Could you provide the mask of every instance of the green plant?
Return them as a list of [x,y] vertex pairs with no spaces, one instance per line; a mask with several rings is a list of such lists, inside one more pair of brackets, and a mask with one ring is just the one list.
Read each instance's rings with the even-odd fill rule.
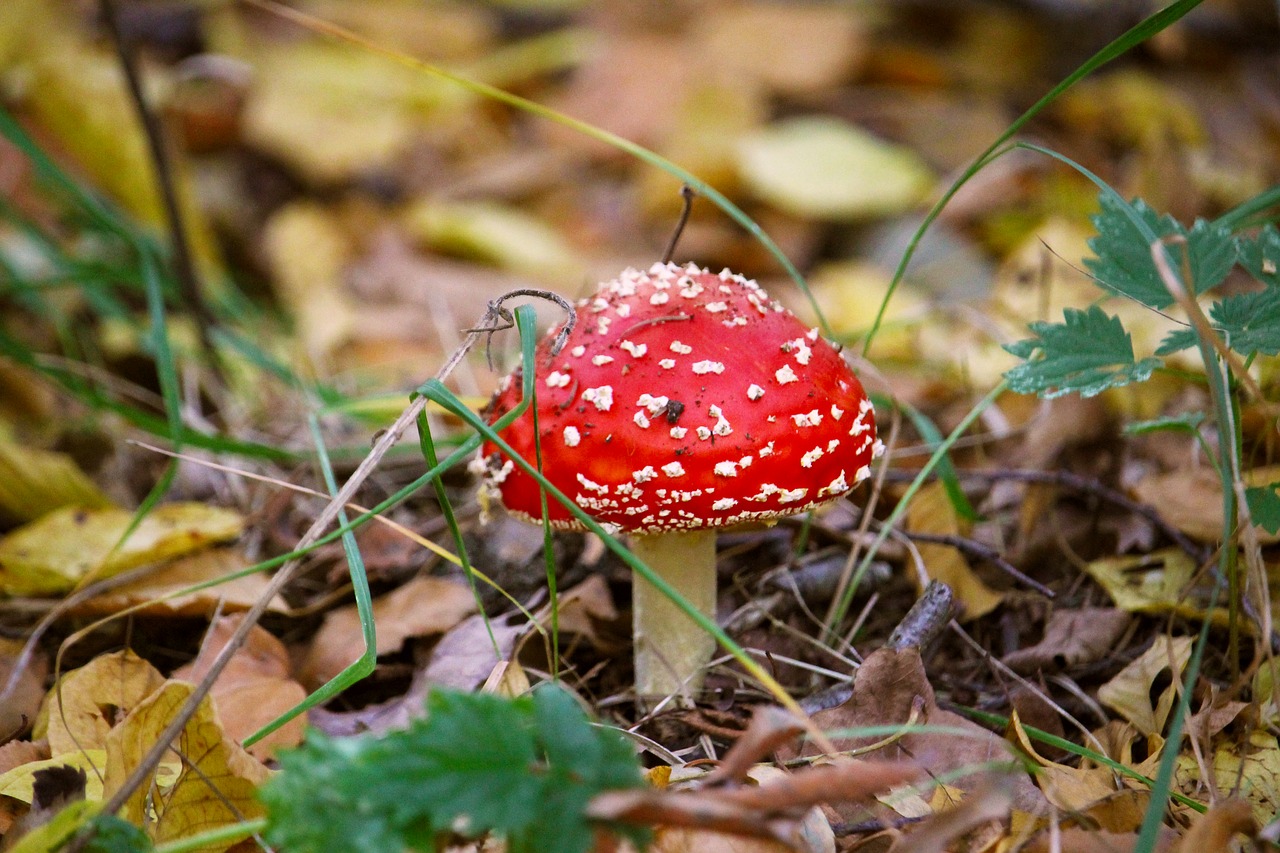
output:
[[[281,755],[281,772],[263,787],[261,797],[271,810],[265,835],[269,843],[297,853],[336,851],[434,850],[450,833],[473,839],[490,832],[504,836],[512,853],[533,850],[584,853],[591,848],[598,825],[585,817],[585,807],[596,793],[640,786],[643,782],[632,748],[615,730],[592,725],[570,694],[548,683],[527,696],[512,699],[434,689],[428,700],[428,715],[405,730],[384,735],[336,739],[313,733],[304,747]],[[635,838],[635,829],[612,827]]]
[[[1092,218],[1098,234],[1088,244],[1095,255],[1085,263],[1101,288],[1160,312],[1176,304],[1188,315],[1188,325],[1166,336],[1153,355],[1138,359],[1122,322],[1095,305],[1085,310],[1065,309],[1063,323],[1032,323],[1033,337],[1005,347],[1024,361],[1005,375],[1010,389],[1047,398],[1074,392],[1086,396],[1149,378],[1171,355],[1196,346],[1204,364],[1218,438],[1216,449],[1203,438],[1199,413],[1141,426],[1194,432],[1214,463],[1223,486],[1223,515],[1217,577],[1210,608],[1226,584],[1230,617],[1226,658],[1234,679],[1239,661],[1240,617],[1245,597],[1239,562],[1241,544],[1254,547],[1244,557],[1255,565],[1261,558],[1246,533],[1255,521],[1272,532],[1280,529],[1280,483],[1245,489],[1241,474],[1243,452],[1239,422],[1240,388],[1267,404],[1247,370],[1258,356],[1280,355],[1280,233],[1269,223],[1254,233],[1237,232],[1232,226],[1248,218],[1238,209],[1213,222],[1198,220],[1189,229],[1169,216],[1160,216],[1141,200],[1128,203],[1098,179],[1089,175],[1101,188],[1099,212]],[[1201,626],[1178,705],[1167,730],[1168,741],[1136,849],[1152,850],[1172,786],[1173,770],[1194,683],[1200,672],[1210,625]],[[1261,287],[1213,300],[1206,317],[1197,299],[1223,282],[1238,263]],[[1243,207],[1251,213],[1261,208],[1256,199]],[[1264,197],[1274,204],[1275,190]]]

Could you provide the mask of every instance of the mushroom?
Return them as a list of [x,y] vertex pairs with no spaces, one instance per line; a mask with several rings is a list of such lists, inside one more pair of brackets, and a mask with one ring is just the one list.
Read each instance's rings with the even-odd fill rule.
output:
[[[554,328],[536,349],[536,408],[543,469],[548,480],[609,531],[631,534],[630,549],[700,611],[713,617],[716,600],[715,529],[752,522],[767,523],[839,499],[869,475],[871,461],[881,454],[872,404],[838,350],[765,293],[756,283],[726,270],[716,274],[692,265],[656,264],[645,272],[629,269],[578,304],[578,323],[557,354],[553,354]],[[636,577],[633,594],[636,690],[642,699],[698,690],[715,641],[650,584]],[[539,484],[489,442],[480,450],[488,489],[514,514],[536,521],[542,517]],[[533,407],[500,434],[526,461],[536,458]],[[519,369],[503,381],[488,411],[490,423],[520,403]],[[547,510],[551,526],[581,531],[580,522],[553,500]]]

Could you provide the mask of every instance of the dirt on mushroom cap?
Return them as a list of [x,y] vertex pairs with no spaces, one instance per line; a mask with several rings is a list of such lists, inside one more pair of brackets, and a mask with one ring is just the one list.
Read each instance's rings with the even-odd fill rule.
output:
[[[725,270],[716,275],[693,265],[656,264],[647,271],[627,270],[578,305],[578,324],[557,356],[550,353],[555,328],[537,349],[535,386],[544,470],[548,479],[597,521],[629,533],[716,527],[793,514],[842,496],[868,475],[870,462],[881,452],[871,402],[837,350],[749,280]],[[489,486],[512,512],[538,519],[541,505],[537,482],[488,443],[481,450]],[[536,458],[531,409],[500,434],[527,461]],[[518,371],[502,387],[489,409],[492,422],[521,400]],[[554,526],[571,529],[580,527],[567,510],[552,499],[548,513]]]

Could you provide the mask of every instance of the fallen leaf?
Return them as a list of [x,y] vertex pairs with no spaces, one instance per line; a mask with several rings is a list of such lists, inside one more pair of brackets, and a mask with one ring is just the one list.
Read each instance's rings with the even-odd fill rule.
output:
[[104,747],[110,730],[164,682],[163,676],[149,663],[132,652],[126,650],[98,656],[84,666],[69,673],[48,693],[34,734],[48,738],[52,756],[58,757],[78,752],[83,749],[99,749]]
[[[270,579],[263,573],[259,572],[187,592],[189,588],[209,583],[249,568],[250,564],[239,550],[232,548],[211,548],[197,553],[178,558],[137,579],[77,605],[71,612],[76,615],[96,614],[109,615],[133,608],[135,614],[154,616],[210,616],[217,612],[235,613],[249,609],[265,591]],[[269,612],[282,613],[289,608],[278,595],[268,608]]]
[[[407,639],[446,632],[457,625],[476,609],[475,598],[469,587],[460,581],[423,575],[374,600],[372,611],[377,630],[376,654],[383,655],[399,650]],[[359,614],[355,604],[330,611],[313,639],[301,673],[304,683],[314,686],[324,683],[360,657],[364,644]]]
[[[943,582],[951,588],[960,607],[962,618],[968,620],[979,618],[995,609],[1004,597],[986,585],[972,570],[962,554],[951,546],[931,543],[919,543],[917,547],[929,578]],[[946,535],[962,535],[961,523],[941,482],[933,482],[922,487],[912,501],[907,513],[906,526],[912,532]]]
[[[1221,539],[1223,503],[1221,482],[1216,471],[1207,467],[1189,467],[1167,473],[1153,474],[1144,478],[1134,485],[1133,490],[1136,498],[1155,507],[1166,520],[1187,535],[1204,542],[1215,542]],[[1247,487],[1264,486],[1280,480],[1280,464],[1257,468],[1244,472],[1243,479]],[[1256,524],[1254,531],[1263,545],[1280,542],[1280,533],[1272,534]]]
[[75,506],[93,509],[108,508],[114,504],[79,467],[68,454],[17,444],[0,437],[0,513],[20,522],[28,522],[64,506]]
[[[211,701],[207,696],[172,746],[182,758],[174,777],[158,773],[149,784],[142,784],[123,804],[119,816],[135,825],[144,826],[156,844],[177,840],[198,832],[238,823],[264,814],[264,808],[255,795],[257,786],[268,778],[271,772],[223,733]],[[108,736],[105,793],[113,796],[193,691],[192,684],[169,680],[129,714]],[[207,845],[198,849],[206,853],[218,853],[238,843],[234,841]]]
[[106,764],[106,749],[96,748],[64,754],[56,757],[26,763],[0,774],[0,796],[13,798],[28,804],[32,802],[34,777],[37,772],[44,769],[67,766],[84,770],[86,775],[85,798],[91,801],[101,801],[103,792],[102,772]]
[[279,297],[297,326],[298,339],[309,357],[321,364],[340,345],[346,342],[354,332],[354,304],[346,291],[343,275],[353,255],[353,248],[347,235],[332,213],[316,204],[300,202],[281,207],[267,222],[262,236],[263,248]]
[[698,59],[715,74],[760,83],[774,94],[799,95],[841,83],[854,69],[862,58],[865,37],[863,19],[839,7],[810,2],[790,3],[783,6],[764,1],[728,5],[710,5],[698,15],[689,37],[698,47]]
[[313,40],[278,41],[257,43],[253,52],[256,75],[245,105],[243,124],[245,141],[293,166],[308,182],[323,185],[347,181],[378,168],[389,168],[410,146],[424,118],[431,116],[444,126],[449,110],[470,101],[467,92],[367,50]]
[[[561,634],[576,635],[586,638],[595,648],[608,652],[618,652],[617,643],[609,638],[608,631],[601,631],[602,626],[617,626],[623,617],[616,606],[604,575],[594,574],[558,596],[558,629]],[[549,604],[537,614],[538,623],[551,630],[551,613]],[[626,629],[629,636],[630,625]]]
[[243,530],[243,518],[234,511],[198,503],[161,504],[142,518],[130,532],[134,514],[120,508],[90,509],[63,507],[15,530],[0,540],[0,589],[12,596],[59,595],[92,578],[101,579],[144,564],[172,558],[219,542],[237,538]]
[[1058,671],[1101,660],[1114,651],[1114,647],[1132,620],[1126,612],[1112,608],[1083,608],[1074,610],[1057,610],[1050,616],[1042,639],[1035,645],[1010,653],[1003,658],[1004,662],[1017,672],[1026,673],[1041,669]]
[[[1192,638],[1158,636],[1151,647],[1098,690],[1098,699],[1121,715],[1145,735],[1160,735],[1180,692],[1182,675],[1191,655]],[[1167,684],[1153,704],[1152,693],[1155,683],[1162,673],[1168,673]]]
[[928,167],[909,149],[880,140],[837,118],[815,116],[787,119],[744,136],[738,144],[738,163],[742,181],[758,197],[794,217],[824,220],[844,220],[902,213],[921,201],[935,181]]
[[[932,687],[926,677],[918,649],[912,648],[897,650],[882,648],[867,656],[855,675],[852,697],[842,705],[812,714],[813,723],[832,735],[838,750],[859,749],[881,745],[863,757],[879,760],[904,757],[920,762],[936,775],[1013,757],[1010,746],[1001,737],[952,712],[937,707]],[[1035,811],[1045,805],[1043,796],[1027,776],[1012,772],[1012,799],[1019,810]],[[862,727],[904,725],[913,720],[918,725],[946,727],[946,732],[909,732],[900,737],[860,736],[851,733]],[[967,792],[982,786],[982,775],[967,775],[953,783]],[[865,805],[857,813],[836,811],[843,820],[865,819]],[[816,755],[818,748],[809,741],[802,754]]]
[[1224,738],[1215,746],[1211,757],[1211,778],[1207,778],[1195,756],[1188,752],[1180,754],[1175,765],[1175,785],[1183,793],[1196,798],[1205,798],[1210,787],[1221,795],[1238,798],[1249,805],[1254,820],[1263,825],[1274,821],[1280,810],[1280,741],[1268,731],[1253,731],[1242,741]]
[[1231,799],[1216,803],[1208,811],[1194,819],[1191,826],[1174,848],[1174,853],[1204,853],[1208,851],[1223,851],[1231,849],[1231,845],[1237,835],[1243,835],[1252,838],[1259,828],[1254,812],[1249,803],[1238,799]]
[[1197,574],[1197,565],[1186,553],[1178,549],[1164,549],[1141,555],[1105,558],[1088,562],[1085,567],[1086,572],[1105,589],[1119,609],[1126,612],[1159,615],[1172,613],[1195,620],[1211,619],[1216,625],[1226,626],[1229,615],[1226,607],[1218,607],[1206,614],[1205,604],[1211,591],[1207,587],[1201,588],[1191,585]]
[[[229,738],[238,743],[303,702],[307,695],[306,690],[289,676],[290,660],[284,644],[260,626],[254,626],[244,645],[234,654],[213,685],[210,694],[225,732]],[[207,634],[196,659],[173,672],[172,678],[195,683],[202,680],[241,622],[241,616],[226,616],[215,621]],[[305,719],[301,714],[247,748],[255,758],[266,761],[278,748],[295,746],[302,742],[305,729]]]
[[[1007,777],[996,777],[970,793],[957,804],[949,808],[939,809],[906,831],[892,850],[913,853],[942,853],[953,848],[952,843],[986,824],[1005,819],[1009,813],[1014,794],[1012,780]],[[983,845],[975,843],[974,848],[981,849]]]
[[[45,694],[45,678],[48,668],[47,656],[38,650],[22,667],[21,671],[15,673],[14,668],[20,665],[20,660],[25,644],[21,641],[0,637],[0,737],[14,737],[27,729],[35,719]],[[12,677],[13,685],[5,690]]]
[[471,202],[424,199],[409,206],[402,215],[402,221],[408,231],[436,251],[479,260],[513,272],[537,277],[552,283],[577,280],[583,278],[584,270],[575,253],[557,231],[547,223],[517,208],[492,202]]

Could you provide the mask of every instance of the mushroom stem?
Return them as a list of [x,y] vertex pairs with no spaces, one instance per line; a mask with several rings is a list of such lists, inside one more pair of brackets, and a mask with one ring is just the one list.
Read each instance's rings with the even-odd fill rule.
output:
[[[633,579],[633,614],[636,690],[642,704],[651,707],[666,696],[691,694],[701,686],[704,666],[710,661],[716,641],[653,585],[637,575]],[[632,552],[657,573],[699,611],[714,619],[716,599],[715,529],[703,529],[634,536],[631,541]]]

